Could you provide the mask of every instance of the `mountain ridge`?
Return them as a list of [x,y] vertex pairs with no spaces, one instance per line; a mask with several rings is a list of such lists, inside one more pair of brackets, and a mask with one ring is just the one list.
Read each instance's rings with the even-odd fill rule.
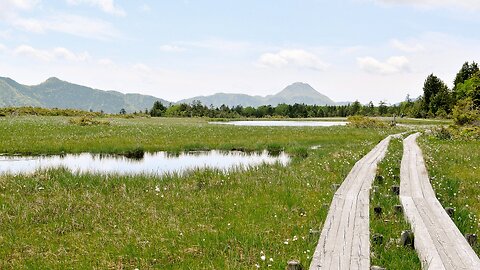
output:
[[282,103],[294,105],[295,103],[311,105],[336,105],[338,104],[326,96],[320,93],[308,84],[299,82],[291,84],[275,95],[261,96],[256,95],[220,93],[206,96],[199,96],[174,102],[170,102],[166,100],[153,96],[134,93],[129,93],[125,94],[114,90],[101,90],[64,81],[56,77],[51,77],[39,84],[30,86],[21,84],[10,78],[4,77],[0,77],[0,107],[14,107],[27,106],[68,109],[76,109],[98,111],[103,111],[107,113],[118,113],[123,107],[127,112],[142,111],[146,109],[150,109],[155,101],[159,101],[165,105],[171,104],[190,103],[194,101],[200,101],[203,105],[218,107],[225,105],[231,107],[239,105],[246,107],[250,106],[255,107],[266,105],[270,105],[275,106]]
[[[234,106],[241,105],[245,107],[249,106],[256,107],[263,105],[269,105],[276,106],[282,103],[294,105],[295,103],[311,105],[336,105],[336,102],[335,102],[326,96],[320,93],[308,84],[300,82],[296,82],[288,86],[278,93],[274,95],[260,96],[254,96],[243,94],[232,94],[218,93],[207,96],[199,96],[181,100],[176,103],[190,103],[197,100],[206,105],[213,105],[214,107],[218,107],[224,104],[231,107]],[[219,101],[219,97],[225,97],[230,98]]]
[[49,78],[45,81],[37,85],[22,85],[10,78],[0,77],[0,107],[19,106],[36,106],[49,108],[76,109],[98,111],[103,111],[109,113],[118,113],[123,107],[127,112],[142,111],[146,109],[150,109],[155,101],[159,101],[165,104],[169,104],[168,101],[155,97],[147,95],[135,94],[124,94],[120,92],[112,90],[105,91],[64,81],[54,77]]

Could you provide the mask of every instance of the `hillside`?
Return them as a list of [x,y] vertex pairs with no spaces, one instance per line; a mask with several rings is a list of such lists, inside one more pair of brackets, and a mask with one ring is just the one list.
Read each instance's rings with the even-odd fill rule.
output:
[[218,107],[224,104],[230,106],[235,106],[237,105],[257,107],[261,105],[270,105],[275,106],[282,103],[291,104],[300,103],[298,104],[319,105],[335,105],[336,103],[326,96],[317,91],[308,84],[298,82],[288,86],[280,92],[275,95],[265,96],[267,97],[244,95],[246,94],[230,94],[220,93],[208,96],[199,96],[179,101],[178,103],[190,103],[197,99],[203,103],[201,104],[211,105]]
[[[115,91],[104,91],[63,81],[57,78],[50,78],[44,82],[38,85],[29,86],[20,84],[9,78],[0,77],[0,107],[29,106],[52,108],[66,108],[86,110],[101,111],[108,113],[118,113],[123,107],[127,112],[142,111],[146,109],[150,109],[155,101],[159,101],[166,105],[171,103],[165,100],[151,96],[138,94],[125,94]],[[190,104],[194,101],[200,101],[203,105],[218,107],[225,105],[231,107],[239,105],[257,107],[263,105],[270,105],[275,106],[282,103],[288,104],[329,105],[336,105],[335,102],[326,96],[318,92],[308,84],[298,82],[288,86],[277,94],[264,97],[260,96],[252,96],[244,94],[235,94],[219,93],[208,96],[199,96],[182,100],[176,103],[186,103]]]
[[9,78],[0,77],[0,107],[19,106],[37,106],[49,108],[67,108],[98,111],[102,110],[107,113],[118,113],[123,107],[127,112],[140,111],[151,108],[153,103],[158,100],[165,104],[170,103],[156,97],[137,94],[125,94],[115,91],[105,91],[74,84],[54,78],[51,78],[38,85],[28,86],[20,84]]

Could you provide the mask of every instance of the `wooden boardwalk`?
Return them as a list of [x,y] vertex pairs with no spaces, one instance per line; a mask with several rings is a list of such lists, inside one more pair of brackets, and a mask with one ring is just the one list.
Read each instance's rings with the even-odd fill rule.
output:
[[464,269],[480,270],[480,260],[453,222],[435,196],[434,191],[430,183],[427,171],[421,151],[416,143],[417,133],[404,140],[404,152],[401,167],[401,176],[400,197],[405,213],[407,219],[411,224],[415,237],[414,244],[421,260],[423,269],[453,269],[457,270]]
[[382,160],[386,153],[391,137],[390,135],[382,141],[370,152],[355,164],[351,171],[335,194],[329,211],[316,249],[310,267],[311,270],[327,269],[364,269],[366,270],[370,268],[370,242],[369,219],[369,197],[370,189],[376,173],[378,163]]

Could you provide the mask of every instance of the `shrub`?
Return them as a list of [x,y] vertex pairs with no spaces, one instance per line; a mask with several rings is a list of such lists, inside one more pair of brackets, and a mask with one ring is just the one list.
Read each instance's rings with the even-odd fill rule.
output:
[[106,125],[110,125],[110,122],[106,121],[102,121],[94,119],[91,117],[87,116],[83,116],[81,117],[71,118],[69,121],[70,124],[82,126],[91,126]]
[[360,128],[383,128],[387,127],[387,124],[381,121],[376,119],[363,116],[351,116],[349,117],[348,118],[348,125],[353,127]]
[[280,154],[284,149],[280,144],[275,143],[271,143],[266,146],[266,149],[270,155],[276,156]]
[[124,156],[127,158],[136,160],[140,160],[144,158],[145,152],[143,149],[144,148],[135,148],[135,149],[127,151],[128,152],[123,153],[123,157]]
[[450,139],[465,141],[480,140],[480,126],[454,126],[446,127],[442,126],[442,127],[432,130],[432,134],[438,139],[443,140],[452,140]]
[[458,101],[457,105],[454,107],[453,112],[453,117],[455,124],[460,125],[467,125],[472,124],[480,119],[480,111],[476,108],[475,107],[472,98],[468,98],[463,100]]
[[4,108],[0,108],[0,114],[18,116],[30,115],[43,116],[89,116],[93,117],[103,115],[99,112],[93,112],[85,111],[74,109],[64,109],[52,108],[30,107],[6,107]]
[[294,157],[303,158],[307,158],[309,154],[308,149],[305,147],[296,147],[292,149],[290,151]]
[[440,126],[442,127],[432,130],[433,135],[439,139],[444,140],[450,140],[452,137],[452,133],[450,129],[451,128],[447,128],[444,126]]

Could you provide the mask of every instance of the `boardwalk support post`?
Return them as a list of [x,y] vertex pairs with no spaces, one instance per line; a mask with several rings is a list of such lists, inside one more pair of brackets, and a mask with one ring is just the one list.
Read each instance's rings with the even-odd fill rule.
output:
[[465,233],[465,237],[467,241],[470,245],[470,246],[474,247],[472,246],[476,245],[478,238],[476,234],[471,234],[467,233],[466,235]]
[[378,184],[383,184],[384,182],[384,177],[381,175],[376,175],[375,179],[375,183]]
[[289,261],[287,265],[286,270],[303,270],[303,268],[300,262],[296,260],[293,260]]
[[396,186],[392,186],[391,189],[392,193],[396,195],[399,195],[400,193],[400,187],[395,185]]
[[455,212],[454,208],[450,207],[446,207],[445,210],[450,217],[451,218],[453,219],[454,215],[454,210]]
[[395,205],[394,208],[395,213],[398,214],[402,214],[403,212],[403,206],[401,205]]
[[381,245],[383,242],[383,237],[384,239],[383,235],[379,234],[374,234],[373,237],[373,243],[377,245]]
[[400,244],[403,246],[409,246],[413,248],[414,246],[414,235],[411,231],[407,230],[404,230],[401,235]]

